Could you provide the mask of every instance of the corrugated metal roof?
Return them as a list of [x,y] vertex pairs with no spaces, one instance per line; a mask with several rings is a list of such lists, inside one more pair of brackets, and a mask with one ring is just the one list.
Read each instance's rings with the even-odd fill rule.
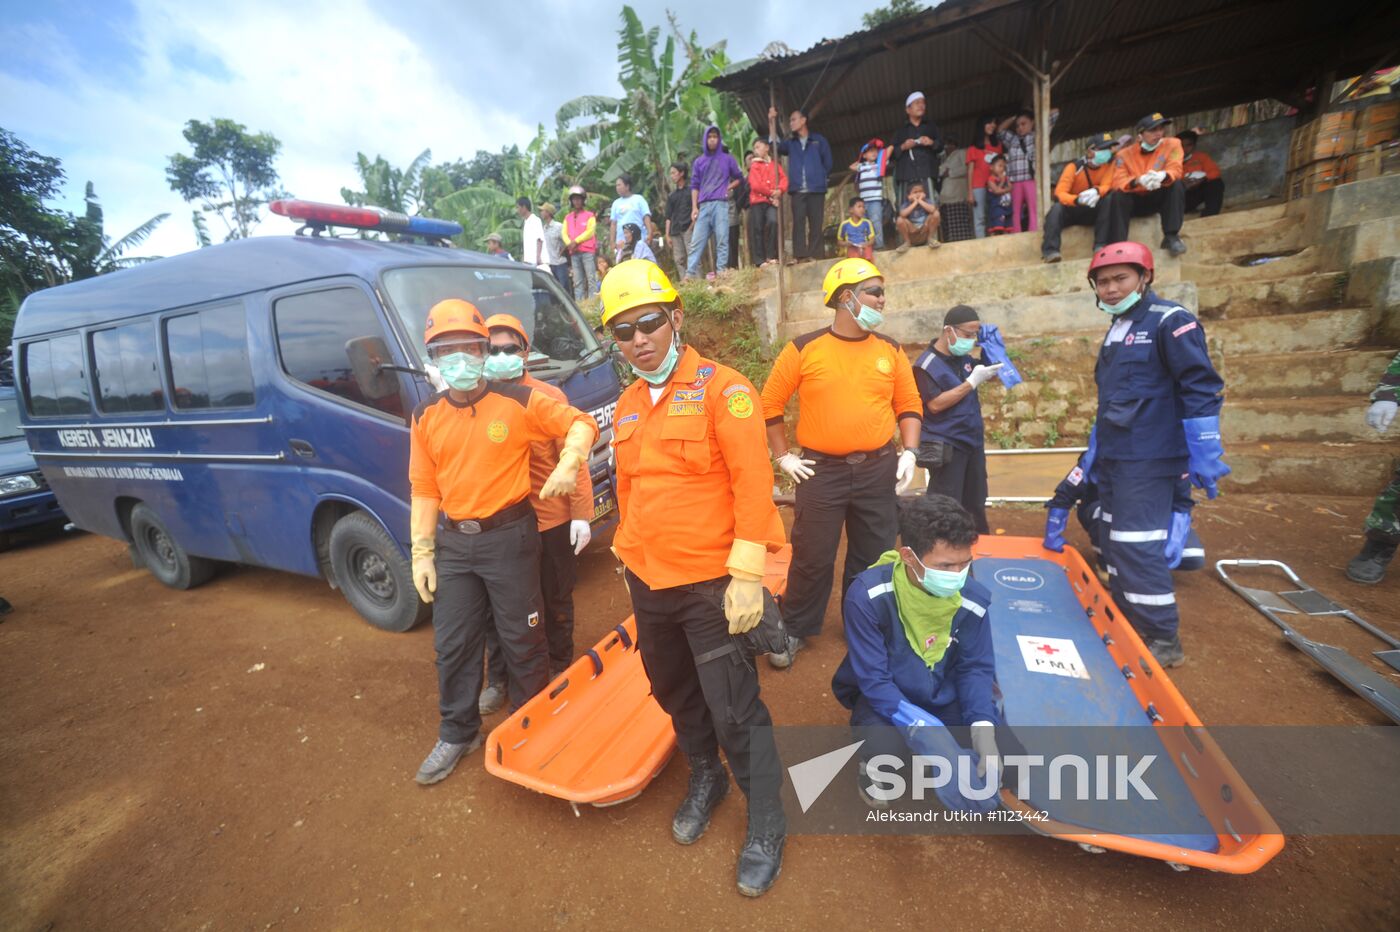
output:
[[877,28],[820,43],[805,52],[753,62],[713,80],[713,86],[737,94],[753,125],[766,132],[770,82],[782,113],[801,105],[817,108],[811,126],[831,141],[838,166],[854,156],[861,143],[873,136],[887,137],[905,123],[903,101],[909,90],[922,90],[928,98],[929,115],[947,135],[965,144],[979,115],[1006,115],[1031,105],[1031,84],[978,35],[987,33],[1031,60],[1045,35],[1046,59],[1035,63],[1044,70],[1069,62],[1082,47],[1087,47],[1051,91],[1051,105],[1062,110],[1052,136],[1065,140],[1132,123],[1146,112],[1182,113],[1300,92],[1316,81],[1324,61],[1349,74],[1367,67],[1400,35],[1400,5],[1351,0],[1174,0],[1168,4],[1135,0],[950,0],[937,7]]

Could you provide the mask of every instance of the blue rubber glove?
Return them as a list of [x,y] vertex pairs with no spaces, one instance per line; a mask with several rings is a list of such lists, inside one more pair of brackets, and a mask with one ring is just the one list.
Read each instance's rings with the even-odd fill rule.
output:
[[1057,552],[1063,552],[1065,545],[1064,534],[1069,516],[1069,509],[1052,507],[1048,510],[1043,546],[1047,549]]
[[1218,416],[1185,419],[1183,423],[1189,455],[1189,470],[1192,484],[1204,490],[1210,500],[1218,496],[1217,481],[1231,473],[1230,467],[1222,461],[1223,447],[1220,434]]
[[1091,430],[1087,444],[1087,450],[1081,457],[1079,461],[1079,465],[1085,476],[1091,481],[1097,482],[1094,476],[1093,469],[1096,458],[1096,425]]
[[[916,755],[943,758],[953,769],[953,776],[947,783],[934,789],[941,803],[949,810],[985,813],[998,808],[998,794],[994,793],[986,799],[972,799],[963,795],[958,788],[958,771],[967,766],[970,774],[976,775],[974,755],[959,746],[941,720],[929,712],[906,701],[901,701],[894,717],[895,724],[900,727],[906,741]],[[993,773],[987,778],[999,782],[997,774]]]
[[1169,569],[1176,569],[1180,564],[1185,546],[1191,530],[1191,516],[1189,512],[1173,511],[1168,539],[1165,548],[1165,554]]

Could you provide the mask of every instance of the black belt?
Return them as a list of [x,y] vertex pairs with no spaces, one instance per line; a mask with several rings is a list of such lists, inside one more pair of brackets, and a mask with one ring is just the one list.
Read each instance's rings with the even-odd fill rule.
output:
[[478,519],[456,520],[444,515],[446,529],[470,535],[478,534],[512,522],[533,514],[531,502],[526,498],[486,518]]
[[840,456],[826,454],[803,447],[803,456],[808,458],[831,463],[843,463],[853,465],[857,465],[867,461],[880,458],[893,453],[893,448],[890,444],[871,451],[860,451]]

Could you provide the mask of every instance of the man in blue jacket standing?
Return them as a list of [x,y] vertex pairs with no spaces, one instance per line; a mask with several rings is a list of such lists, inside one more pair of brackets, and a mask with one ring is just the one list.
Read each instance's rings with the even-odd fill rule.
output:
[[730,247],[729,236],[730,230],[728,200],[730,191],[741,183],[743,175],[734,157],[725,149],[718,126],[711,125],[706,128],[702,143],[702,154],[695,159],[691,167],[690,189],[692,206],[689,247],[685,277],[693,278],[698,275],[702,255],[711,236],[715,238],[715,252],[716,270],[727,268]]
[[1099,352],[1095,373],[1099,407],[1094,432],[1096,459],[1093,470],[1100,494],[1100,544],[1114,599],[1162,667],[1178,666],[1186,660],[1178,633],[1179,619],[1166,544],[1173,539],[1185,539],[1191,512],[1175,510],[1178,481],[1185,476],[1212,499],[1218,494],[1216,482],[1232,471],[1224,462],[1219,423],[1223,382],[1212,365],[1200,322],[1181,306],[1162,300],[1151,289],[1154,274],[1153,253],[1141,243],[1121,242],[1108,245],[1094,254],[1088,275],[1099,308],[1114,318]]
[[[792,111],[789,120],[792,139],[772,142],[778,154],[788,156],[789,196],[792,206],[793,225],[792,238],[794,260],[824,257],[823,231],[824,203],[827,190],[827,179],[832,167],[832,153],[828,142],[822,135],[809,131],[807,112],[800,108]],[[777,119],[777,108],[769,108],[770,125]]]
[[[883,753],[906,758],[908,752],[951,759],[965,755],[943,726],[968,726],[980,776],[997,750],[994,725],[999,721],[994,698],[995,674],[990,614],[991,594],[968,575],[977,533],[969,513],[948,496],[934,495],[903,503],[899,516],[900,547],[882,555],[875,565],[855,577],[842,605],[848,652],[832,680],[833,696],[851,711],[850,724],[866,742],[861,749],[860,792],[874,805],[865,763]],[[993,808],[995,797],[979,802],[962,799],[950,788],[938,795],[949,808]]]

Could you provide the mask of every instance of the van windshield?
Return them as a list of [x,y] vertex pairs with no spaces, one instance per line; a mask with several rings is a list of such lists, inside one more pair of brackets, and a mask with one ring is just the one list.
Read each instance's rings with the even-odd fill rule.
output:
[[21,437],[22,433],[19,423],[17,396],[7,394],[0,397],[0,441],[9,440]]
[[403,322],[423,363],[427,364],[426,350],[420,342],[429,308],[448,297],[469,300],[486,317],[500,313],[510,314],[522,322],[530,341],[530,368],[544,371],[570,369],[591,359],[600,358],[597,340],[580,313],[563,296],[552,277],[533,269],[474,268],[459,266],[432,266],[393,269],[382,274],[387,300]]

